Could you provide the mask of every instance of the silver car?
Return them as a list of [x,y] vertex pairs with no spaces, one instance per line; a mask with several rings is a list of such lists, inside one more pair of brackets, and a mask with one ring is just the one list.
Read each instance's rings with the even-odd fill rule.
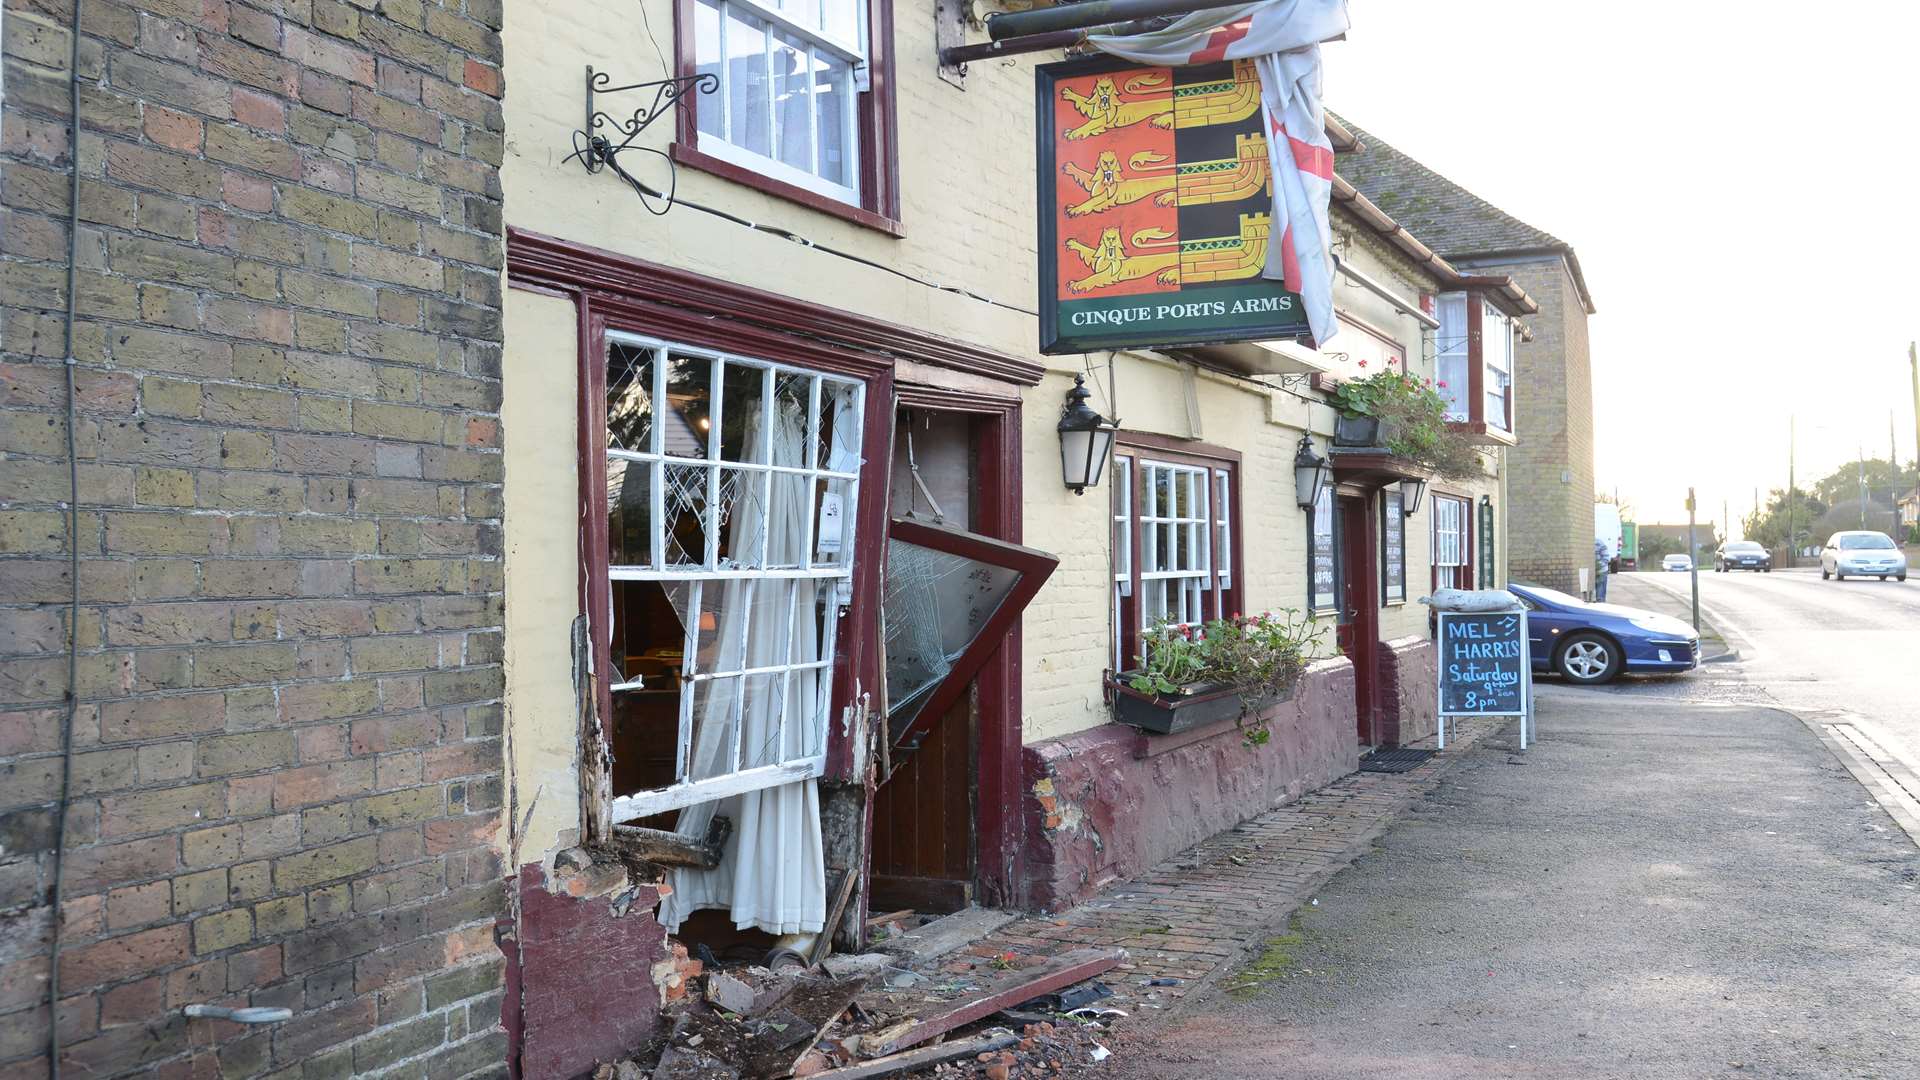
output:
[[1845,580],[1849,575],[1861,577],[1878,577],[1882,582],[1890,578],[1903,582],[1907,579],[1908,564],[1903,551],[1888,535],[1876,531],[1845,531],[1833,533],[1821,554],[1821,572],[1823,580],[1834,578]]

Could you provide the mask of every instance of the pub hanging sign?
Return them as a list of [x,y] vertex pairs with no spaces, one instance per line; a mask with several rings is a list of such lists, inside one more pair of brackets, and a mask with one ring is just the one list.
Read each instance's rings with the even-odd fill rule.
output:
[[1256,67],[1251,60],[1173,67],[1136,66],[1108,57],[1043,66],[1037,70],[1040,350],[1049,353],[1298,338],[1309,332],[1299,295],[1261,276],[1271,242],[1271,180]]

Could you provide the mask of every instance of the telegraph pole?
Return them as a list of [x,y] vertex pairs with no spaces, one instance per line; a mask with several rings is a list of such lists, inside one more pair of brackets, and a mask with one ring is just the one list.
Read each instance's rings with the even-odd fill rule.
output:
[[1695,534],[1696,499],[1694,490],[1691,486],[1688,491],[1687,504],[1688,516],[1688,540],[1693,622],[1694,629],[1698,634],[1700,627],[1699,585],[1699,575]]
[[1890,501],[1893,528],[1889,535],[1893,537],[1898,545],[1904,541],[1899,535],[1899,504],[1901,480],[1901,471],[1898,464],[1894,412],[1890,409],[1889,414],[1890,484],[1891,488]]
[[[1791,568],[1795,565],[1796,544],[1793,517],[1795,483],[1796,430],[1794,417],[1790,416],[1790,440],[1789,485],[1786,495],[1787,526],[1787,567]],[[1920,402],[1920,395],[1915,399]]]
[[1866,507],[1868,496],[1868,491],[1864,475],[1864,450],[1857,445],[1857,473],[1860,527],[1863,531],[1866,527]]

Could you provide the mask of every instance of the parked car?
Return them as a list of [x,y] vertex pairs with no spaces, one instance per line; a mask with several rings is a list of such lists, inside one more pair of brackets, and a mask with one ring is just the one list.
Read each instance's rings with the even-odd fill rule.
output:
[[1528,632],[1532,668],[1537,671],[1556,671],[1575,684],[1596,685],[1609,682],[1623,673],[1681,673],[1699,665],[1699,638],[1692,626],[1676,618],[1628,606],[1586,602],[1568,594],[1534,585],[1510,584],[1507,589],[1528,608]]
[[1690,556],[1676,553],[1665,556],[1662,561],[1662,570],[1667,571],[1676,571],[1685,572],[1693,570],[1693,562]]
[[1736,569],[1742,569],[1760,572],[1771,572],[1771,554],[1761,545],[1752,541],[1728,541],[1715,553],[1715,572],[1729,572]]
[[1829,539],[1821,555],[1821,574],[1824,581],[1832,577],[1843,581],[1851,574],[1855,576],[1874,576],[1884,581],[1891,577],[1903,583],[1907,578],[1908,564],[1903,550],[1885,533],[1867,530],[1835,532]]

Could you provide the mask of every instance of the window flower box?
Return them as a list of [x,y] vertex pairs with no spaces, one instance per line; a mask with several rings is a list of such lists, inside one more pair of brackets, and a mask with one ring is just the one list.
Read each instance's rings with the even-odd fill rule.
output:
[[1248,741],[1263,744],[1269,735],[1257,716],[1268,704],[1289,698],[1325,631],[1309,617],[1289,611],[1244,617],[1237,614],[1197,625],[1162,620],[1143,636],[1146,652],[1135,669],[1120,674],[1114,681],[1115,720],[1156,734],[1175,734],[1238,717]]
[[[1173,696],[1136,691],[1124,682],[1138,673],[1122,673],[1122,684],[1116,687],[1115,714],[1118,722],[1155,734],[1175,734],[1260,712],[1267,706],[1292,699],[1293,687],[1278,693],[1262,693],[1251,687],[1205,683],[1182,687]],[[1250,689],[1258,696],[1249,698]]]

